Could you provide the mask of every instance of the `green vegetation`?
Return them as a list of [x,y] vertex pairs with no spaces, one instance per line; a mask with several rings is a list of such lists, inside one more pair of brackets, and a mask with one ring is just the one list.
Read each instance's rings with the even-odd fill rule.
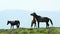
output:
[[0,29],[0,34],[60,34],[60,28],[56,27],[52,28],[53,27],[49,28],[25,28],[13,29]]

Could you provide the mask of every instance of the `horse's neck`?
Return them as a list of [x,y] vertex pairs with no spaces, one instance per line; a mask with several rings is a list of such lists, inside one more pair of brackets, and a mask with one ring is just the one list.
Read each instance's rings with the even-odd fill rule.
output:
[[37,14],[36,18],[42,17],[38,15]]
[[36,19],[41,19],[42,17],[38,15],[37,14]]

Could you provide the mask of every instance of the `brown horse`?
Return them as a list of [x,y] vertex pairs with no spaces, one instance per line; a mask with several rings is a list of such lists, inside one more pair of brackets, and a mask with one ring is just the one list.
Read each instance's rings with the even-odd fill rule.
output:
[[36,20],[34,16],[33,19],[31,23],[31,28],[33,25],[33,23],[35,28],[36,26]]

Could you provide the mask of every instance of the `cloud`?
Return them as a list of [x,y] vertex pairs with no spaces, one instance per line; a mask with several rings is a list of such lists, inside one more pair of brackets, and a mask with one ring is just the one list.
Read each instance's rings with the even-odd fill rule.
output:
[[53,11],[56,10],[54,11],[60,10],[60,3],[59,5],[60,1],[59,3],[60,0],[55,1],[57,0],[0,0],[0,11],[4,10],[13,9],[13,10],[16,9],[20,9],[33,11],[33,10],[37,11],[35,10],[41,11],[45,11],[45,10],[49,11],[49,10]]

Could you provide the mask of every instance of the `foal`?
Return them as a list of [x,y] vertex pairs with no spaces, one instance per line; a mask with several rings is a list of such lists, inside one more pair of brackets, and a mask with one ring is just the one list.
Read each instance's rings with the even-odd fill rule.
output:
[[19,20],[15,20],[13,21],[9,21],[8,20],[7,25],[10,24],[12,29],[13,26],[13,29],[15,24],[17,28],[19,28],[20,22]]
[[31,23],[31,28],[33,25],[33,23],[35,28],[36,26],[36,20],[34,16],[33,19]]

